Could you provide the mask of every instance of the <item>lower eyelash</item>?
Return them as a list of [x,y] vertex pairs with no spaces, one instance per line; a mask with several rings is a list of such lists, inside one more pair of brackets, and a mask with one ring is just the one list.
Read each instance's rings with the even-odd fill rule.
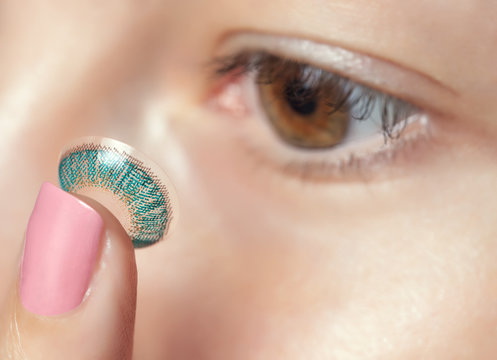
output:
[[298,179],[305,183],[309,182],[320,183],[361,181],[359,182],[376,181],[383,179],[390,179],[396,175],[402,175],[402,166],[396,167],[418,155],[431,144],[432,133],[426,118],[421,117],[408,124],[405,128],[405,132],[400,138],[388,139],[376,139],[378,143],[382,142],[384,146],[376,146],[376,151],[367,151],[361,154],[355,153],[344,156],[338,156],[330,157],[328,153],[319,160],[303,157],[299,159],[285,160],[269,156],[267,151],[246,139],[243,142],[256,160],[259,166],[262,163],[277,170],[281,173]]

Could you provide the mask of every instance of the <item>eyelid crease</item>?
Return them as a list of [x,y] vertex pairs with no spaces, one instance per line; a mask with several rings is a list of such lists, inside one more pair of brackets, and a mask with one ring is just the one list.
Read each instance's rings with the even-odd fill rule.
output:
[[[438,116],[449,117],[450,113],[433,105],[433,91],[444,97],[438,99],[439,104],[452,104],[455,98],[460,96],[459,92],[429,75],[388,59],[375,55],[371,55],[346,49],[342,47],[306,39],[260,33],[234,31],[223,35],[218,43],[214,58],[220,58],[244,51],[265,51],[271,54],[320,67],[327,71],[332,72],[363,84],[368,84],[372,88],[390,95],[412,103]],[[405,86],[409,83],[409,89]]]

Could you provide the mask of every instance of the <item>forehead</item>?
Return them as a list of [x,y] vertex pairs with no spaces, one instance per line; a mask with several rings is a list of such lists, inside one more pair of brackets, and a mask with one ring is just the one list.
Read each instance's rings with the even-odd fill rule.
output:
[[[69,3],[59,0],[53,0],[50,7],[35,1],[22,2],[1,2],[0,10],[0,36],[21,39],[11,27],[16,27],[22,33],[29,33],[40,42],[44,38],[62,39],[78,38],[82,45],[96,46],[99,41],[127,36],[137,28],[149,27],[153,31],[159,33],[178,48],[198,47],[213,41],[223,33],[248,30],[307,38],[323,41],[386,58],[428,73],[435,74],[443,81],[458,82],[454,75],[461,69],[472,68],[471,73],[493,87],[497,79],[497,68],[494,64],[497,56],[497,2],[485,0],[375,0],[187,0],[150,0],[146,1],[130,0],[73,1]],[[469,85],[465,82],[453,86],[460,87]]]

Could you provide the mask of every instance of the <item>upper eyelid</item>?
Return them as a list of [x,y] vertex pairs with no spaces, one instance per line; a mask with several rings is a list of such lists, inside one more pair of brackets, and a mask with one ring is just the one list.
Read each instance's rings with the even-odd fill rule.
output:
[[[260,51],[252,53],[242,53],[238,55],[215,59],[217,66],[215,72],[221,76],[230,73],[236,69],[235,76],[241,75],[244,73],[259,72],[264,66],[264,62],[273,55],[265,51],[261,52]],[[300,63],[296,62],[298,64],[315,70],[319,70],[333,78],[335,82],[339,82],[348,89],[352,88],[370,93],[374,96],[378,98],[382,96],[404,102],[404,100],[398,98],[394,95],[385,93],[378,89],[372,88],[366,85],[339,74],[316,68],[313,65]],[[279,59],[284,61],[295,62],[293,59]],[[241,59],[237,58],[241,55]],[[239,67],[243,67],[242,68],[238,70]],[[417,106],[411,105],[415,108]]]
[[[214,62],[216,73],[221,76],[236,70],[235,75],[260,71],[263,66],[264,61],[268,58],[275,55],[265,51],[258,51],[256,52],[246,52],[239,54],[244,59],[238,59],[238,55],[232,56],[228,56],[220,58],[216,58]],[[395,98],[397,96],[385,93],[380,90],[369,86],[341,74],[318,68],[311,64],[305,63],[300,63],[294,59],[280,58],[280,60],[287,61],[291,63],[295,63],[305,67],[308,67],[314,70],[318,70],[327,75],[333,77],[335,81],[339,81],[350,87],[360,88],[374,93],[378,95],[383,95]],[[243,67],[242,69],[238,69],[239,66]]]
[[[244,51],[264,51],[270,54],[309,64],[321,68],[326,71],[345,77],[358,84],[403,100],[436,115],[443,116],[449,116],[448,112],[452,110],[451,105],[460,95],[456,90],[440,82],[433,77],[389,60],[376,56],[372,56],[331,45],[306,39],[249,32],[245,33],[232,33],[225,35],[215,49],[215,58],[220,58]],[[437,100],[437,104],[432,103],[435,96]]]

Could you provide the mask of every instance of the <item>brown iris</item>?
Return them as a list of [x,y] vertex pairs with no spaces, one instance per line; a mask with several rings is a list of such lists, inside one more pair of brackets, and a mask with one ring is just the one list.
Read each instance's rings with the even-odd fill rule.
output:
[[268,68],[262,69],[259,74],[258,85],[261,101],[269,119],[276,132],[283,140],[291,145],[303,148],[315,149],[332,147],[342,142],[347,132],[350,116],[346,103],[340,100],[343,96],[337,86],[329,86],[322,79],[323,72],[315,68],[293,62],[285,62],[273,59]]

